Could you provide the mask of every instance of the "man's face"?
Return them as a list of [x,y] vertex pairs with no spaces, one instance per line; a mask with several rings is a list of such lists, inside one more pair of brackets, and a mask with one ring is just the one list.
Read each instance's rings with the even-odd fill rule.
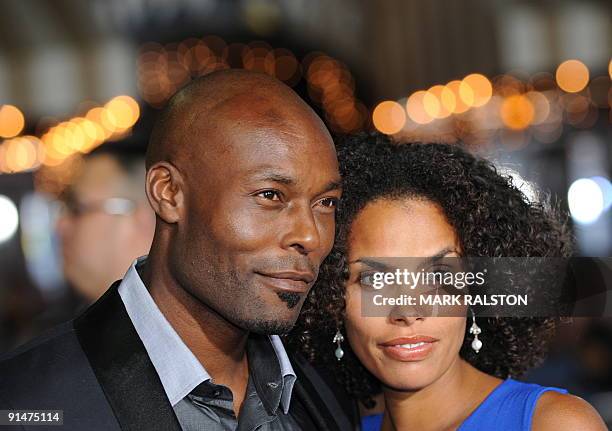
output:
[[189,292],[236,326],[259,333],[285,333],[294,325],[305,297],[316,279],[321,262],[332,249],[335,227],[335,208],[340,195],[338,166],[331,139],[322,124],[310,117],[283,113],[282,119],[262,119],[257,112],[248,114],[230,109],[212,130],[207,130],[206,139],[214,142],[217,149],[201,156],[204,160],[188,176],[185,196],[186,220],[178,228],[178,237],[170,254],[173,275]]
[[147,252],[152,238],[153,222],[149,223],[150,227],[143,226],[142,220],[135,212],[143,210],[138,208],[135,202],[133,210],[126,206],[131,202],[124,201],[126,208],[125,213],[112,215],[103,210],[104,204],[110,198],[120,197],[128,177],[115,159],[108,155],[98,155],[85,161],[79,175],[67,194],[68,202],[58,221],[57,228],[61,243],[65,278],[82,296],[91,301],[95,300],[106,290],[113,281],[121,278],[134,259]]

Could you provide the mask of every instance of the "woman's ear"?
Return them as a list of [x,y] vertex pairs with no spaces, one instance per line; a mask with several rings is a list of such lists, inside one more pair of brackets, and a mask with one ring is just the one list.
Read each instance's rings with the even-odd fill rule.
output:
[[147,172],[146,179],[146,191],[147,197],[151,206],[159,218],[165,222],[170,224],[178,222],[184,214],[184,182],[181,173],[175,166],[168,162],[162,161],[151,166]]

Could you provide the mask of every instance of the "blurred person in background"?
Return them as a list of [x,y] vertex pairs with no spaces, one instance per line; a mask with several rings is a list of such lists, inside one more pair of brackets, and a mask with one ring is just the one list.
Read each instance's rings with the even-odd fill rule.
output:
[[147,201],[143,183],[145,172],[144,152],[131,146],[132,142],[104,144],[86,157],[74,181],[64,193],[62,199],[62,210],[57,223],[57,229],[61,244],[64,274],[70,285],[85,302],[91,303],[98,299],[114,281],[121,278],[134,259],[147,253],[151,245],[155,226],[155,216]]

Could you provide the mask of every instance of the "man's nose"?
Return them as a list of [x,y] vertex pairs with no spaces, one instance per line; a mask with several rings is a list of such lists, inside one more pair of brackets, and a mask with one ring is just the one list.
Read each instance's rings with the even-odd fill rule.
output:
[[289,228],[283,239],[283,246],[286,248],[293,248],[303,254],[308,254],[318,249],[321,245],[319,227],[310,206],[303,206],[305,207],[295,208],[290,212]]

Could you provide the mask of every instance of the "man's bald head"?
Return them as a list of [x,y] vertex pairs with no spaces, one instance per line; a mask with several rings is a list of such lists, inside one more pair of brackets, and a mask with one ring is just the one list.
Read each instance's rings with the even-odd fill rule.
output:
[[316,278],[320,264],[332,248],[335,223],[335,206],[340,194],[338,166],[332,139],[320,118],[288,87],[271,77],[246,71],[231,70],[212,74],[194,81],[172,98],[155,127],[150,143],[147,159],[147,196],[157,215],[156,233],[150,255],[157,267],[167,266],[160,273],[168,278],[168,285],[180,286],[202,305],[233,325],[246,330],[264,333],[277,333],[289,330],[297,318],[301,304]]
[[148,149],[146,163],[147,169],[156,162],[165,161],[180,165],[203,151],[215,151],[214,143],[207,139],[207,133],[212,128],[231,127],[233,123],[248,120],[265,125],[285,125],[292,124],[299,134],[300,122],[314,123],[323,130],[327,130],[316,114],[292,89],[269,75],[236,69],[215,72],[193,80],[174,95],[160,114],[152,133]]

